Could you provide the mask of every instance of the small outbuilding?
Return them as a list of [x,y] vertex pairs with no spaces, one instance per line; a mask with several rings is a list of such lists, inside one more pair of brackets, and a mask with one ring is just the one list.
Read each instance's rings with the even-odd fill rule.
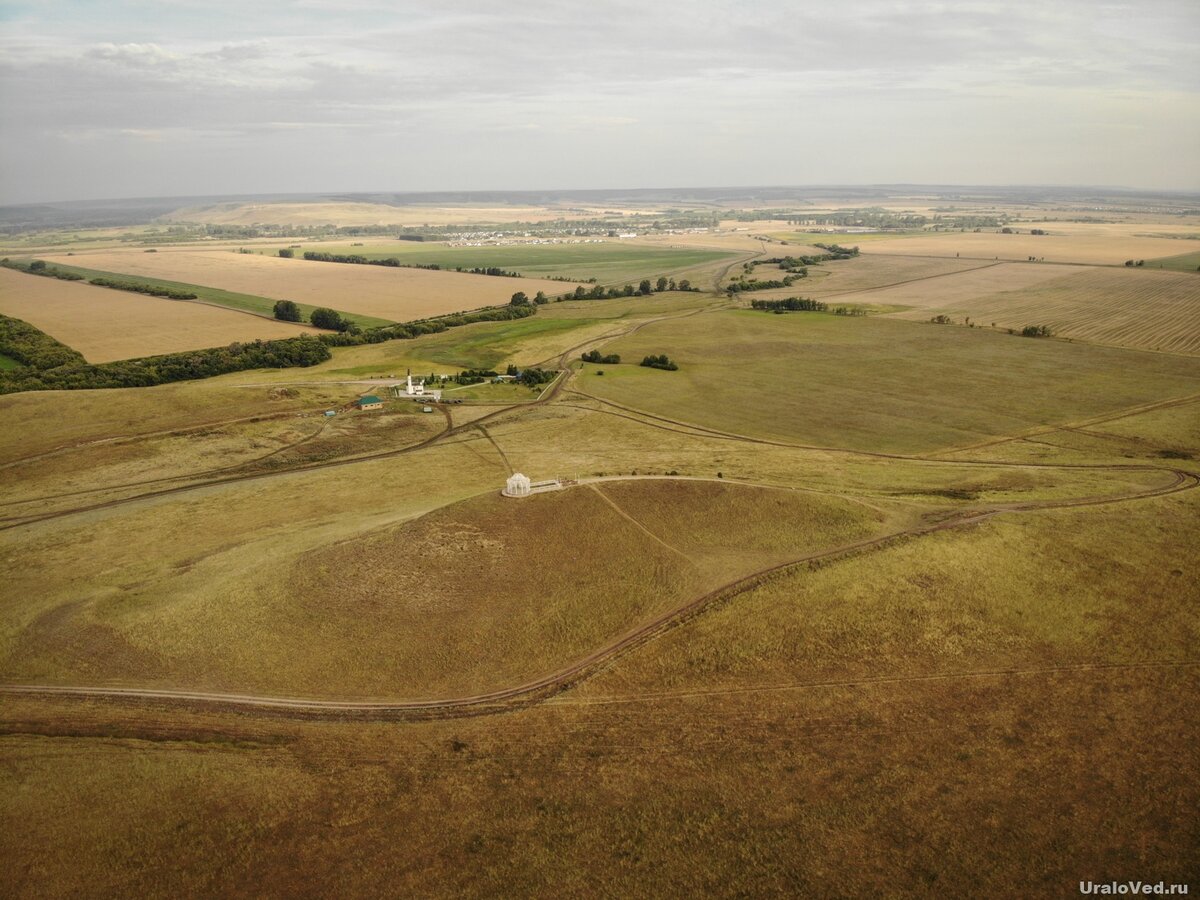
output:
[[359,409],[364,411],[371,410],[378,410],[383,408],[383,401],[378,397],[374,395],[366,395],[355,402]]

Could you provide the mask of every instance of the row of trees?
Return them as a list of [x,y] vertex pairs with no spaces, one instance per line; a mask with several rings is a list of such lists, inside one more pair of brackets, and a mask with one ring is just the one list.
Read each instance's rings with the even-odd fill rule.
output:
[[597,350],[592,350],[582,354],[581,359],[585,362],[600,364],[619,364],[621,359],[620,354],[611,354],[603,355]]
[[123,281],[102,277],[97,277],[89,280],[88,284],[114,289],[133,292],[176,300],[190,300],[197,299],[197,294],[193,292],[157,285]]
[[751,307],[758,310],[779,311],[809,311],[824,312],[828,310],[828,304],[808,298],[798,297],[785,298],[787,299],[773,300],[751,299]]
[[789,287],[797,280],[806,276],[797,274],[789,274],[781,280],[763,280],[741,281],[733,282],[725,288],[728,294]]
[[[304,260],[390,267],[404,267],[439,271],[443,269],[442,264],[428,263],[405,262],[396,257],[378,258],[371,258],[358,254],[334,254],[316,251],[304,251],[303,256]],[[501,277],[518,278],[522,277],[519,272],[507,270],[497,267],[453,267],[456,272]],[[294,255],[292,249],[282,249],[277,252],[282,257],[291,259]],[[563,277],[558,280],[571,280]]]
[[1027,325],[1022,328],[1020,335],[1027,337],[1049,337],[1053,336],[1053,332],[1048,326],[1042,325]]
[[622,297],[647,296],[657,292],[679,291],[684,292],[697,292],[701,289],[692,286],[690,280],[684,279],[677,281],[661,276],[654,284],[648,279],[643,279],[637,287],[627,283],[622,288],[612,287],[606,288],[595,284],[590,290],[581,285],[576,287],[575,291],[557,298],[562,301],[592,299],[613,299]]
[[25,264],[5,258],[0,261],[0,265],[12,269],[25,272],[29,274],[39,275],[69,281],[78,281],[83,280],[83,276],[76,273],[64,271],[47,265],[44,260],[35,260]]
[[[90,285],[139,293],[172,299],[187,300],[197,299],[197,294],[191,292],[159,285],[118,280],[104,276],[99,276],[87,280]],[[30,274],[70,281],[83,281],[85,276],[50,266],[43,260],[35,260],[25,263],[4,258],[0,261],[0,265]]]

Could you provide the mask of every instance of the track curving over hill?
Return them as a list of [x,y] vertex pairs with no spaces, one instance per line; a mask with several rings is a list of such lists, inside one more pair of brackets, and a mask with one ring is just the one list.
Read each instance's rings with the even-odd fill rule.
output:
[[97,701],[139,706],[188,708],[312,719],[359,719],[401,721],[464,717],[506,712],[540,703],[568,689],[614,662],[621,656],[778,575],[806,565],[829,562],[934,533],[980,524],[998,515],[1138,501],[1190,490],[1200,485],[1200,477],[1184,470],[1161,469],[1173,477],[1167,485],[1111,496],[999,504],[963,511],[942,521],[930,522],[808,554],[765,568],[714,589],[636,627],[570,665],[518,685],[472,695],[440,699],[338,700],[163,689],[58,685],[0,685],[3,694],[92,702]]

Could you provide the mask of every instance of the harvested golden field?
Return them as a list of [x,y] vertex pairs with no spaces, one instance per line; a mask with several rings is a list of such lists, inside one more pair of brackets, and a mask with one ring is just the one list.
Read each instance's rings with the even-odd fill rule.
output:
[[90,362],[97,363],[226,345],[238,341],[286,338],[318,331],[298,324],[286,323],[194,302],[179,301],[26,274],[4,268],[0,272],[0,312],[26,321],[81,353]]
[[[876,289],[913,281],[940,277],[979,268],[982,264],[976,260],[892,257],[864,254],[852,259],[832,261],[808,268],[809,277],[787,289],[783,296],[794,296],[799,288],[799,294],[817,296]],[[782,277],[784,273],[768,265],[756,267],[755,276],[764,279]],[[766,292],[756,292],[755,296],[766,296]],[[779,254],[785,254],[786,247]]]
[[[833,302],[868,303],[875,305],[913,306],[922,309],[939,309],[945,305],[1000,291],[1026,287],[1076,272],[1079,268],[1047,264],[1013,263],[980,264],[976,261],[921,260],[927,263],[968,262],[962,270],[914,276],[911,280],[871,287],[870,280],[885,277],[890,266],[876,262],[880,257],[861,256],[856,259],[831,262],[809,268],[810,276],[786,289],[756,292],[751,297],[810,295]],[[828,290],[827,285],[840,276],[844,285],[857,281],[866,287]],[[826,270],[832,274],[827,278],[813,280],[811,275]],[[855,273],[860,260],[865,263],[866,271]],[[917,261],[905,258],[896,261],[906,263]]]
[[284,299],[396,321],[405,321],[506,303],[515,291],[523,291],[531,297],[540,290],[553,297],[574,290],[575,284],[544,279],[519,279],[430,270],[318,262],[212,250],[172,250],[149,254],[139,251],[80,252],[70,257],[46,257],[50,261],[118,273],[155,277],[276,299]]
[[1081,271],[1038,284],[996,293],[941,300],[925,309],[896,314],[899,318],[924,319],[930,307],[950,314],[968,316],[981,323],[1019,329],[1027,325],[1048,325],[1056,335],[1102,344],[1200,355],[1200,278],[1190,274],[1161,271],[1104,268]]
[[[1013,260],[1024,260],[1033,257],[1051,262],[1067,262],[1107,265],[1121,265],[1128,259],[1150,259],[1200,250],[1200,241],[1140,236],[1120,230],[1091,231],[1068,234],[1056,233],[1055,223],[1044,223],[1049,235],[1030,235],[1023,226],[1021,234],[1002,234],[994,232],[950,232],[897,237],[866,243],[864,252],[885,255],[916,255]],[[1140,226],[1137,231],[1144,232],[1147,226]],[[843,243],[852,243],[847,235]]]
[[272,224],[281,225],[310,225],[331,224],[339,226],[466,224],[470,223],[533,222],[557,219],[564,214],[562,210],[539,206],[396,206],[379,203],[349,202],[281,202],[277,203],[230,203],[180,209],[164,218],[169,221],[209,224],[240,225]]

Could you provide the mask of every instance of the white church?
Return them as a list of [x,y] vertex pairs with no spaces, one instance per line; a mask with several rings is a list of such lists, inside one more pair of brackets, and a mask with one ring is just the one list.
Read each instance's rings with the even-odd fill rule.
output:
[[425,385],[425,379],[414,379],[410,368],[406,376],[406,380],[402,390],[398,384],[394,389],[399,397],[404,398],[439,401],[443,391],[434,389],[427,389]]

